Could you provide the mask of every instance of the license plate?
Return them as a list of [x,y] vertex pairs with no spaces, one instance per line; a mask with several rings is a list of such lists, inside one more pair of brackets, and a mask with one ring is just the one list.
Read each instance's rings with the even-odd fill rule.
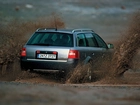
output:
[[37,58],[41,58],[52,59],[56,59],[56,54],[39,54],[38,53]]

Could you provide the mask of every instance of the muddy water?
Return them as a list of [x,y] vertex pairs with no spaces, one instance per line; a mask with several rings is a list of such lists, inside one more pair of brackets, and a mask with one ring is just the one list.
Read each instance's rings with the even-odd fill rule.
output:
[[[117,47],[113,50],[115,50],[112,60],[108,60],[106,57],[105,59],[100,61],[101,62],[96,62],[96,66],[95,64],[91,65],[93,64],[84,65],[84,66],[82,65],[78,68],[77,68],[71,73],[69,79],[68,77],[67,83],[79,83],[88,81],[88,82],[93,80],[89,79],[92,77],[90,76],[94,77],[94,80],[99,78],[102,77],[103,81],[106,83],[113,82],[117,82],[126,83],[126,81],[124,81],[120,78],[118,81],[118,77],[122,77],[124,76],[124,73],[130,69],[134,69],[134,65],[133,60],[134,58],[137,54],[140,47],[140,12],[137,12],[133,17],[131,23],[129,27],[122,36],[124,37],[118,42]],[[94,71],[95,69],[100,71],[104,71],[105,72],[100,72],[98,75],[94,73]],[[88,69],[91,69],[90,74],[89,73]]]
[[[135,56],[136,53],[137,55],[137,50],[139,49],[140,41],[139,42],[140,32],[139,28],[140,26],[140,13],[136,13],[133,18],[129,28],[123,35],[124,36],[120,42],[118,42],[118,47],[116,47],[112,62],[106,58],[103,60],[96,61],[96,63],[93,62],[94,64],[94,67],[92,63],[90,64],[84,65],[80,65],[69,75],[67,80],[66,83],[78,83],[98,81],[103,80],[103,78],[105,80],[104,84],[107,81],[109,83],[107,79],[105,79],[107,76],[111,77],[108,79],[112,80],[112,77],[117,77],[121,76],[129,69],[133,69],[134,65],[132,61]],[[6,33],[8,37],[11,37],[11,39],[5,41],[5,44],[9,45],[13,45],[11,46],[1,46],[4,50],[0,52],[1,59],[0,60],[1,66],[0,64],[1,69],[0,76],[0,80],[13,81],[25,81],[23,80],[28,81],[29,79],[33,79],[30,81],[34,82],[32,81],[48,82],[48,81],[40,79],[41,78],[47,79],[52,82],[58,83],[62,83],[58,79],[56,75],[52,75],[47,78],[43,75],[42,75],[35,73],[24,72],[20,71],[19,64],[19,55],[17,52],[21,51],[20,50],[21,45],[19,45],[19,39],[25,35],[26,33],[24,28],[16,34],[17,31],[13,28],[12,29],[11,28],[9,33],[5,30],[1,30],[1,33]],[[20,27],[24,26],[34,28],[31,30],[36,30],[36,27],[41,27],[45,25],[40,20],[39,23],[32,24],[34,23],[29,22],[29,24],[27,23],[14,25]],[[56,17],[56,25],[57,23],[59,27],[64,27],[65,25],[63,21],[59,18]],[[15,55],[13,55],[9,52],[14,46],[16,51]],[[54,26],[54,21],[51,20],[48,26]],[[15,36],[10,35],[11,32],[14,33]],[[97,71],[92,71],[91,69],[93,68],[97,70]],[[3,57],[3,54],[8,55],[5,57]],[[16,37],[17,34],[21,36]],[[118,82],[118,78],[117,80],[113,79]],[[13,25],[14,24],[12,22],[11,25]],[[4,53],[4,52],[8,52],[9,53]],[[101,71],[102,72],[98,72],[98,71]],[[29,33],[28,30],[27,33]],[[113,64],[110,63],[114,62],[113,63]],[[86,69],[87,71],[84,70]],[[37,78],[35,79],[32,78]]]
[[112,74],[113,75],[119,77],[117,76],[122,76],[126,70],[127,71],[129,69],[133,69],[133,59],[136,55],[137,54],[140,47],[140,12],[137,12],[134,16],[128,30],[124,33],[124,39],[122,40],[121,41],[118,45],[118,46],[115,51],[113,58],[113,63],[114,67],[112,68],[114,68]]
[[[20,55],[20,51],[22,47],[35,30],[39,27],[45,27],[52,28],[57,26],[57,28],[63,28],[65,27],[65,23],[62,21],[60,17],[54,14],[52,14],[52,16],[43,19],[43,18],[37,20],[37,22],[31,21],[26,22],[22,21],[23,22],[16,21],[14,20],[10,22],[6,25],[2,27],[0,27],[0,37],[5,41],[1,41],[1,38],[0,40],[1,44],[0,45],[0,81],[13,81],[17,80],[33,78],[42,76],[43,77],[42,75],[35,73],[24,72],[20,70],[20,63],[19,59]],[[48,21],[46,22],[48,23],[44,23],[44,20]],[[20,26],[20,30],[17,31],[17,30]],[[7,30],[8,28],[8,32]]]
[[[140,40],[139,42],[140,36],[140,29],[139,31],[140,23],[140,13],[138,13],[134,15],[134,16],[128,30],[123,34],[123,37],[121,41],[117,43],[117,47],[115,48],[115,52],[112,60],[111,62],[108,58],[104,58],[104,60],[100,60],[95,62],[97,63],[92,62],[91,64],[84,65],[84,66],[80,64],[68,77],[66,83],[81,83],[90,82],[105,83],[109,83],[113,81],[113,83],[128,83],[120,78],[119,80],[114,78],[115,77],[123,76],[124,73],[129,69],[133,69],[134,66],[133,59],[137,53],[138,48],[139,50]],[[37,82],[56,83],[62,83],[60,79],[54,74],[48,74],[44,75],[36,73],[24,72],[20,71],[19,62],[19,60],[12,60],[15,62],[10,62],[6,64],[3,63],[3,67],[1,64],[1,70],[2,68],[1,75],[1,80],[12,81],[19,81],[26,82],[28,81],[33,82]],[[59,24],[64,22],[58,21],[58,25]],[[130,75],[129,73],[126,73],[125,76]],[[17,55],[14,55],[17,56],[13,58],[18,59]],[[9,58],[5,59],[8,60],[9,60]],[[113,63],[113,64],[111,63],[112,61]],[[6,56],[9,57],[11,56]],[[108,77],[110,78],[105,78]],[[95,69],[96,67],[96,71]],[[93,71],[94,69],[94,73]]]

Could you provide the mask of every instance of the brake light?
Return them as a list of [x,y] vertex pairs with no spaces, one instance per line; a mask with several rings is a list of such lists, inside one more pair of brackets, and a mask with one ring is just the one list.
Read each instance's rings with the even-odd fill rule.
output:
[[26,48],[22,48],[21,52],[21,56],[24,57],[26,56]]
[[79,59],[79,57],[80,55],[78,50],[70,50],[68,56],[68,58]]
[[40,50],[37,50],[36,53],[39,54],[40,52]]
[[57,52],[55,51],[53,51],[53,54],[57,54]]

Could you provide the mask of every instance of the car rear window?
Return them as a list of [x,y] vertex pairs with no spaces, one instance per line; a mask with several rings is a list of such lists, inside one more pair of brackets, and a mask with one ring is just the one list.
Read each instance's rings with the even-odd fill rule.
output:
[[68,47],[72,47],[73,45],[73,35],[71,34],[63,33],[49,32],[38,32],[34,33],[34,34],[28,42],[27,45],[39,45],[44,46],[42,45],[47,46],[59,46]]

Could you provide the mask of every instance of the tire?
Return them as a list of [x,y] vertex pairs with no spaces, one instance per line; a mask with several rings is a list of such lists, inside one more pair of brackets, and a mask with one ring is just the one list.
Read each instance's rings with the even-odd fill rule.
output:
[[67,81],[67,77],[69,73],[69,71],[67,70],[63,71],[60,71],[59,73],[59,77],[62,83],[65,83],[66,79]]
[[21,67],[21,71],[28,71],[28,69],[26,68]]

